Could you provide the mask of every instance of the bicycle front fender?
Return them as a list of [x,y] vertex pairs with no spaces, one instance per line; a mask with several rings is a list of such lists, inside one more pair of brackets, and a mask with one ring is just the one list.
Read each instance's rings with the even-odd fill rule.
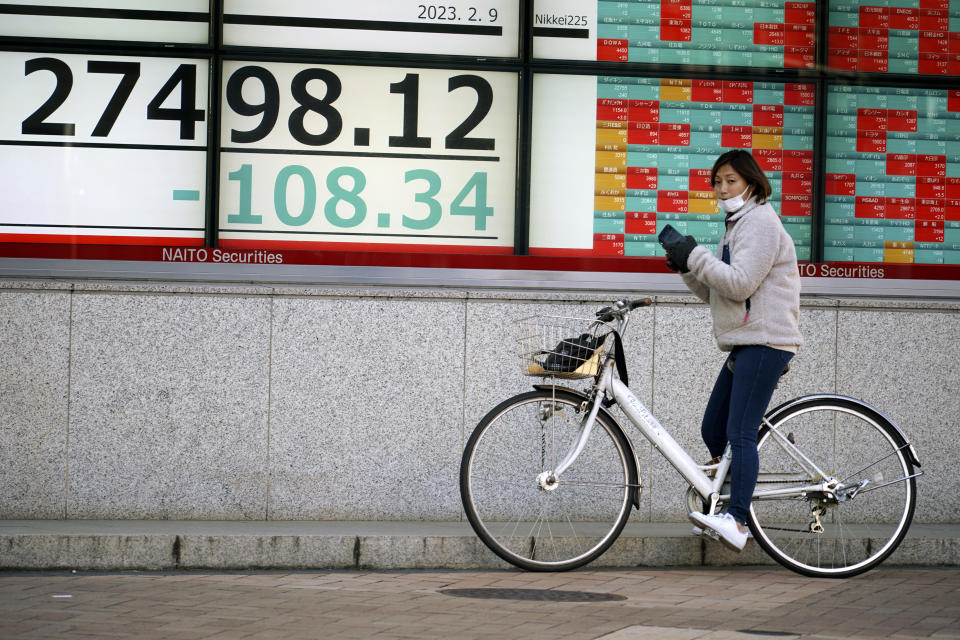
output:
[[[631,495],[631,503],[638,511],[640,507],[639,501],[642,484],[639,472],[639,463],[632,442],[625,432],[619,421],[601,406],[598,412],[598,416],[602,416],[618,429],[622,438],[629,450],[628,463],[629,482],[632,488]],[[543,384],[533,384],[534,389],[541,391],[550,391],[559,397],[564,396],[571,400],[575,398],[587,403],[591,402],[587,395],[579,390],[568,387]]]

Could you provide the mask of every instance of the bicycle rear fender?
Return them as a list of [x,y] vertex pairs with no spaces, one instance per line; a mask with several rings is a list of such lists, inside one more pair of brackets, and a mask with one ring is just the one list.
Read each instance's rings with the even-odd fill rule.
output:
[[889,425],[899,436],[901,440],[901,445],[905,445],[912,464],[918,467],[922,466],[915,449],[899,426],[886,415],[871,405],[856,398],[833,394],[814,394],[796,398],[788,401],[767,412],[764,418],[771,422],[786,411],[808,403],[813,404],[825,401],[831,401],[850,406],[871,415],[879,422]]
[[[604,418],[619,429],[629,450],[629,480],[633,488],[631,492],[631,503],[638,511],[640,507],[639,501],[641,485],[638,460],[630,438],[626,436],[622,426],[615,418],[602,407],[599,408],[598,415],[602,414]],[[588,403],[591,402],[585,393],[569,387],[541,384],[533,384],[534,389],[541,391],[549,391],[558,396],[565,395],[574,397]]]

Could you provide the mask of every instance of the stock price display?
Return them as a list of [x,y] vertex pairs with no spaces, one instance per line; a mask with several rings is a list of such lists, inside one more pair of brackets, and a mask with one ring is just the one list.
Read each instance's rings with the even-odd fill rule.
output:
[[0,81],[6,89],[0,104],[0,173],[5,177],[0,203],[0,241],[202,245],[204,234],[208,61],[191,59],[12,52],[1,52],[0,57]]
[[814,85],[765,82],[599,77],[597,90],[594,255],[662,256],[656,234],[668,223],[705,245],[716,247],[724,230],[723,214],[718,210],[709,175],[714,162],[721,152],[734,147],[751,151],[770,181],[773,192],[770,201],[793,239],[800,259],[810,259],[811,233],[814,118]]
[[835,70],[867,72],[943,75],[960,75],[960,0],[831,0],[829,4],[828,67]]
[[784,68],[813,68],[815,63],[815,2],[811,0],[600,0],[590,3],[567,0],[538,0],[535,4],[534,31],[534,53],[535,57],[627,62],[696,65],[727,65]]
[[228,247],[309,247],[313,245],[359,249],[456,250],[496,253],[512,253],[515,197],[517,77],[509,73],[230,61],[224,63],[220,193],[220,245]]
[[825,229],[825,259],[829,261],[877,262],[960,265],[960,90],[857,86],[832,86],[828,94]]

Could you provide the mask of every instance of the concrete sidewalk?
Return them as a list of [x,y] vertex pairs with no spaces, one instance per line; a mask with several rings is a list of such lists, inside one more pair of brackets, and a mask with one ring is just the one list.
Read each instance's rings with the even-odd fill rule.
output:
[[[508,568],[478,540],[467,522],[262,521],[105,521],[83,520],[0,520],[0,569],[33,570],[66,569],[110,570],[157,569],[483,569]],[[589,567],[666,567],[770,565],[775,563],[752,541],[742,555],[730,552],[720,545],[692,535],[690,524],[630,523],[613,547]],[[884,566],[960,566],[960,524],[912,524],[908,536]]]
[[139,640],[327,640],[511,640],[811,640],[869,640],[960,639],[960,573],[956,569],[883,567],[854,578],[841,580],[812,580],[779,567],[586,569],[560,573],[483,570],[356,571],[312,571],[0,572],[0,639],[37,640],[132,638]]

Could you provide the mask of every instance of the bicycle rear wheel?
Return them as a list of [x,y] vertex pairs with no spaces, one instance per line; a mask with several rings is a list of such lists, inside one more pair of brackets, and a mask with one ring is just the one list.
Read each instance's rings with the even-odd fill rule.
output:
[[[845,578],[864,572],[878,565],[894,551],[903,539],[912,520],[916,501],[916,486],[913,465],[901,433],[882,416],[859,402],[841,398],[816,398],[795,405],[773,416],[772,427],[789,440],[827,476],[838,480],[848,489],[837,492],[811,492],[802,497],[771,499],[754,499],[751,506],[751,529],[756,540],[765,551],[785,567],[808,576]],[[810,476],[777,440],[769,427],[763,425],[758,436],[760,467],[757,490],[803,486],[820,482],[822,478]]]
[[632,448],[616,422],[601,409],[583,452],[553,485],[540,475],[553,470],[570,449],[589,410],[582,396],[567,391],[546,389],[525,393],[508,399],[489,412],[476,427],[465,448],[460,469],[460,489],[465,512],[478,537],[496,554],[519,568],[536,571],[559,571],[581,567],[601,555],[616,539],[628,519],[639,481],[629,482],[638,477]]

